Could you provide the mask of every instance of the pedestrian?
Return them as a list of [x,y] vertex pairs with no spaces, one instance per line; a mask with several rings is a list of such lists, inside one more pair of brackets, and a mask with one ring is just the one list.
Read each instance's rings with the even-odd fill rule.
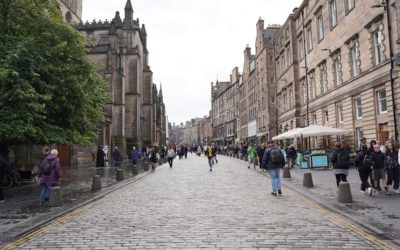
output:
[[293,168],[295,164],[297,156],[297,152],[293,145],[290,145],[286,151],[286,155],[287,163],[289,168]]
[[188,146],[184,145],[184,153],[185,159],[187,159],[188,151]]
[[105,154],[103,150],[101,145],[99,145],[97,150],[96,159],[96,168],[103,168],[105,165]]
[[200,145],[197,147],[197,152],[196,152],[199,157],[200,157],[202,153],[202,149]]
[[346,149],[342,147],[342,146],[341,142],[336,142],[335,145],[336,149],[331,156],[331,159],[330,159],[333,164],[334,174],[335,174],[337,187],[339,187],[339,183],[342,182],[347,182],[347,177],[349,173],[349,159],[350,161],[349,155]]
[[205,150],[205,153],[208,160],[208,162],[210,169],[210,173],[212,170],[213,162],[214,162],[213,160],[215,156],[215,154],[216,154],[214,149],[209,142],[206,152]]
[[257,155],[256,148],[255,149],[256,145],[254,143],[252,147],[251,144],[248,148],[247,154],[248,156],[248,164],[249,162],[248,168],[250,169],[252,163],[255,170],[256,168],[256,159]]
[[393,183],[393,188],[395,193],[400,193],[399,190],[399,164],[398,151],[395,147],[393,143],[389,141],[386,145],[385,162],[385,167],[387,174],[387,187],[391,186]]
[[139,157],[138,150],[135,148],[137,147],[133,147],[131,152],[132,166],[136,166],[137,164],[138,159],[139,161]]
[[365,143],[361,145],[361,150],[358,151],[356,156],[354,160],[356,166],[358,170],[361,182],[360,192],[368,195],[371,196],[373,192],[373,190],[371,186],[368,181],[368,177],[369,177],[373,167],[374,162],[373,161],[372,157],[368,154],[367,149],[368,151],[368,147]]
[[272,188],[272,190],[271,195],[275,196],[280,195],[282,195],[281,186],[280,173],[281,167],[282,169],[285,165],[285,161],[284,156],[281,150],[277,147],[275,145],[273,141],[269,141],[271,142],[268,142],[268,147],[265,152],[263,157],[262,164],[268,171],[271,178]]
[[389,141],[387,142],[391,142],[393,145],[395,150],[398,150],[399,148],[399,144],[397,140],[396,142],[394,135],[392,135],[389,137]]
[[152,170],[154,171],[156,166],[157,160],[158,162],[157,155],[157,151],[155,147],[153,147],[150,151],[149,156],[150,154],[150,159],[149,159]]
[[170,146],[167,153],[167,159],[170,166],[171,169],[173,165],[173,160],[175,157],[175,152],[171,146]]
[[264,169],[263,165],[260,163],[262,163],[262,159],[264,155],[266,148],[266,147],[265,143],[263,143],[257,147],[257,152],[258,160],[260,167],[260,169]]
[[381,190],[380,183],[381,179],[384,187],[386,195],[390,195],[390,193],[387,188],[385,174],[385,155],[381,152],[379,144],[375,144],[374,147],[374,152],[372,153],[372,157],[374,161],[373,172],[375,187],[375,188],[379,193]]
[[43,161],[41,165],[39,170],[40,184],[42,185],[42,189],[40,193],[40,202],[41,204],[49,202],[49,199],[51,188],[55,186],[59,186],[61,184],[60,161],[58,157],[58,151],[54,148],[46,157]]
[[216,165],[218,162],[217,157],[218,149],[215,145],[215,143],[212,143],[212,146],[213,150],[215,153],[213,157],[213,160]]
[[[372,156],[372,155],[374,152],[374,145],[378,144],[377,143],[376,140],[371,140],[370,142],[370,146],[367,151],[367,155],[368,154]],[[372,187],[376,188],[374,181],[373,171],[372,170],[369,177],[370,181]],[[379,182],[378,185],[379,187]]]
[[112,160],[113,166],[114,168],[118,168],[120,167],[121,155],[119,150],[117,146],[116,145],[112,153]]

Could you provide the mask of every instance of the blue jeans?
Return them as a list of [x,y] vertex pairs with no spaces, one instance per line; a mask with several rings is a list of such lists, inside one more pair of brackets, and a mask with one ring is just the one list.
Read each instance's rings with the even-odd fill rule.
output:
[[42,203],[49,199],[51,187],[46,185],[42,185],[42,189],[40,193],[40,202]]
[[276,168],[278,169],[269,169],[269,174],[271,178],[272,186],[272,192],[273,192],[277,193],[279,189],[281,189],[280,172],[280,168]]
[[209,160],[208,161],[210,167],[211,169],[214,162],[214,158],[212,157],[207,159]]

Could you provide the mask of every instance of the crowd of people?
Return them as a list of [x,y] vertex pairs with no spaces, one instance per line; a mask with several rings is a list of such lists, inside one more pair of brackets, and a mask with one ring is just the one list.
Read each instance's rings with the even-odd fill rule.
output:
[[[386,195],[391,195],[391,188],[394,193],[400,194],[399,185],[399,169],[400,161],[398,143],[392,135],[389,140],[384,144],[372,139],[368,146],[366,138],[361,139],[360,148],[357,152],[354,163],[358,170],[359,176],[361,181],[360,192],[371,196],[374,193],[378,193],[384,191]],[[350,163],[349,154],[339,141],[338,142],[335,144],[336,150],[331,154],[330,159],[333,164],[334,173],[336,177],[336,183],[338,187],[341,181],[347,182],[347,177],[349,173]]]

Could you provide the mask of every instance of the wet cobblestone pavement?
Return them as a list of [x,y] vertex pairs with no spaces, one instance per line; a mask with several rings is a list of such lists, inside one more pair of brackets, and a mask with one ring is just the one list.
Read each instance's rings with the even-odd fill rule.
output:
[[17,249],[384,249],[380,242],[357,230],[345,226],[346,224],[332,216],[327,216],[328,212],[311,205],[295,192],[283,189],[283,196],[275,197],[270,195],[270,182],[268,178],[248,169],[231,158],[221,157],[218,163],[210,173],[206,158],[191,156],[186,160],[176,160],[172,169],[165,165],[157,169],[155,173],[110,194],[91,205],[83,208],[75,215],[64,218],[58,223],[54,223],[34,235],[21,241]]

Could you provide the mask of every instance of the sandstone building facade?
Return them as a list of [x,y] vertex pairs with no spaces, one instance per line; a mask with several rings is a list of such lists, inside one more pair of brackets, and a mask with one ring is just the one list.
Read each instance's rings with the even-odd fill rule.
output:
[[76,28],[83,33],[86,37],[94,42],[95,47],[89,51],[88,57],[97,67],[98,71],[110,85],[109,91],[113,94],[109,103],[105,108],[108,117],[102,126],[98,142],[100,145],[118,146],[124,155],[131,146],[149,146],[156,142],[161,145],[164,141],[166,127],[165,114],[165,106],[163,102],[162,92],[158,93],[157,88],[153,83],[153,73],[150,68],[148,61],[149,52],[147,48],[147,34],[144,24],[140,25],[139,20],[134,18],[134,12],[130,0],[128,0],[125,7],[124,20],[117,11],[112,21],[97,21],[76,24]]

